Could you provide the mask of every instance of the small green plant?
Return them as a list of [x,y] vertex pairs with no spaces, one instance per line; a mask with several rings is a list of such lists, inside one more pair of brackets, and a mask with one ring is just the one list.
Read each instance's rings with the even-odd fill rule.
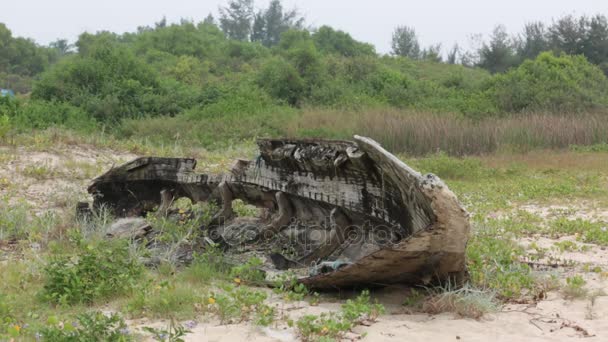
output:
[[187,323],[183,325],[177,323],[172,319],[170,324],[167,328],[163,328],[143,327],[143,330],[151,334],[155,341],[170,342],[184,342],[183,338],[186,334],[191,332],[191,329],[197,324],[192,321]]
[[331,340],[338,339],[341,335],[350,330],[352,327],[351,322],[345,321],[339,314],[333,313],[323,313],[319,316],[315,315],[306,315],[296,321],[295,326],[299,334],[303,341],[308,341]]
[[75,322],[64,322],[53,316],[49,317],[47,324],[35,337],[51,342],[90,342],[97,341],[122,342],[133,341],[134,339],[123,319],[118,314],[114,314],[107,316],[101,312],[93,312],[78,315]]
[[384,313],[385,311],[384,307],[378,303],[370,303],[370,294],[368,290],[365,290],[353,300],[349,299],[346,303],[342,305],[342,312],[344,319],[345,319],[352,323],[357,323],[361,321],[375,321],[379,315]]
[[579,250],[579,246],[574,242],[565,240],[567,241],[554,242],[554,246],[558,251],[563,252],[570,252]]
[[408,295],[405,299],[403,303],[403,305],[414,310],[420,309],[422,306],[425,296],[423,292],[417,289],[413,288],[414,289],[411,289]]
[[41,293],[42,298],[54,303],[63,304],[89,303],[95,300],[125,294],[133,288],[141,277],[143,272],[142,266],[130,256],[128,245],[126,241],[108,242],[104,241],[95,245],[89,244],[82,246],[76,255],[52,255],[50,260],[44,269],[45,277],[44,287]]
[[508,235],[501,231],[500,227],[488,226],[477,227],[467,246],[468,267],[473,287],[487,289],[496,292],[498,296],[504,299],[517,299],[525,293],[534,295],[538,288],[532,269],[526,264],[519,261],[526,255],[525,250],[511,239],[511,235]]
[[581,275],[576,275],[571,277],[567,277],[566,281],[566,285],[562,289],[563,293],[566,298],[571,299],[583,298],[587,296],[588,290],[584,287],[586,284],[586,282]]
[[252,257],[245,263],[243,265],[235,266],[231,269],[230,274],[232,278],[233,276],[235,282],[239,284],[243,281],[248,284],[257,285],[263,284],[265,280],[265,274],[260,268],[263,264],[262,260],[256,257]]
[[242,200],[238,199],[233,201],[232,205],[235,213],[238,217],[253,217],[258,215],[259,213],[259,209],[251,205],[249,205],[245,204]]
[[250,290],[243,287],[239,287],[225,286],[223,292],[217,293],[211,293],[208,297],[208,302],[211,310],[215,312],[219,317],[222,323],[239,322],[247,321],[253,317],[256,324],[263,325],[268,325],[272,323],[276,314],[275,309],[264,303],[267,297],[264,292]]
[[[313,315],[306,315],[295,322],[295,326],[301,338],[305,341],[311,341],[339,339],[342,335],[353,327],[364,322],[374,322],[380,314],[384,314],[385,310],[383,306],[377,303],[371,304],[369,291],[365,290],[357,297],[353,300],[349,300],[343,304],[339,313],[332,312],[328,313],[323,313],[319,316]],[[294,322],[289,321],[288,323],[293,326]]]
[[282,294],[284,299],[290,301],[299,301],[304,299],[304,298],[309,292],[305,285],[299,282],[296,275],[292,272],[285,272],[280,275],[274,282],[275,287],[273,291],[278,294]]

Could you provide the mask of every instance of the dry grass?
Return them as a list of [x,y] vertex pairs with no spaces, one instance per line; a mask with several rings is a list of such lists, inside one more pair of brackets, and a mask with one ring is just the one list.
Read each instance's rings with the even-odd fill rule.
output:
[[436,114],[388,109],[375,109],[363,112],[352,112],[333,110],[304,110],[299,120],[292,122],[287,130],[290,135],[321,135],[344,138],[356,133],[374,138],[391,151],[402,152],[412,155],[423,155],[440,151],[453,155],[487,154],[500,150],[510,150],[519,152],[542,148],[561,149],[574,145],[590,145],[608,142],[608,121],[606,113],[566,115],[555,115],[544,113],[534,113],[502,118],[490,118],[477,121],[450,114]]
[[471,288],[467,286],[460,288],[452,288],[448,287],[430,291],[431,295],[423,302],[422,307],[423,312],[434,315],[446,312],[451,312],[460,316],[470,318],[479,319],[488,313],[494,312],[498,310],[498,305],[493,293],[486,291]]

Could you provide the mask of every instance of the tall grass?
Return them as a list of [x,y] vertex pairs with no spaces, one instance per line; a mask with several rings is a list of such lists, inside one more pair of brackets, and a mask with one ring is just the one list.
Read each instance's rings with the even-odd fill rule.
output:
[[291,122],[287,128],[288,134],[295,136],[320,136],[336,138],[347,138],[355,134],[370,136],[378,141],[389,150],[418,156],[443,151],[451,155],[464,155],[492,153],[498,150],[508,150],[525,151],[541,148],[566,148],[573,145],[589,145],[608,143],[608,113],[597,113],[562,115],[543,113],[532,113],[506,117],[495,117],[479,120],[468,119],[454,114],[437,114],[389,109],[374,109],[362,112],[351,112],[335,110],[311,110],[304,110],[298,120]]

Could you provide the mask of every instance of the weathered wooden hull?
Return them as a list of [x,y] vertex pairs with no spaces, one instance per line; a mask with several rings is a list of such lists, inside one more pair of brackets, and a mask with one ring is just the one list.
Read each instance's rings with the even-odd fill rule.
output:
[[[94,180],[88,191],[94,194],[96,206],[104,204],[113,207],[118,215],[127,216],[137,215],[155,205],[162,205],[160,191],[170,192],[172,197],[187,197],[195,201],[213,200],[223,204],[213,227],[206,227],[217,234],[211,238],[225,242],[227,253],[255,249],[255,254],[267,260],[266,269],[270,275],[289,269],[296,271],[303,283],[316,288],[334,288],[360,284],[419,283],[463,277],[465,269],[465,250],[469,232],[468,214],[445,184],[434,175],[420,175],[369,138],[355,136],[354,141],[262,139],[258,141],[260,156],[252,161],[238,160],[229,174],[208,176],[194,172],[195,160],[174,158],[142,158],[112,170]],[[246,224],[234,218],[231,201],[238,198],[247,203],[266,209],[268,215]],[[254,237],[237,240],[232,237],[243,235],[244,226]]]

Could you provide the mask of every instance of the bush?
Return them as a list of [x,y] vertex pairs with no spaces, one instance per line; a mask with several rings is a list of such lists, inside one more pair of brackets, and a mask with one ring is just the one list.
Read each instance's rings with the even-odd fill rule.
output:
[[4,114],[0,114],[0,141],[1,141],[7,136],[11,129],[11,123],[8,115]]
[[502,113],[536,110],[549,110],[559,112],[578,112],[608,105],[608,81],[600,69],[590,63],[582,56],[555,55],[549,52],[541,53],[535,60],[527,60],[517,68],[510,71],[505,74],[495,76],[488,91]]
[[0,116],[6,116],[11,117],[15,116],[19,109],[19,101],[11,97],[5,96],[6,97],[0,96]]
[[319,51],[325,54],[337,54],[349,57],[366,55],[364,56],[375,56],[376,54],[373,45],[356,41],[349,34],[342,31],[336,30],[328,26],[322,26],[312,35],[315,45]]
[[18,111],[11,120],[16,128],[21,130],[30,129],[44,129],[57,126],[89,132],[95,130],[97,125],[96,121],[89,116],[84,110],[64,102],[58,102],[54,101],[50,102],[42,101],[29,101],[20,106]]
[[291,105],[295,105],[301,102],[305,84],[295,68],[289,63],[282,58],[275,58],[268,61],[262,69],[256,83],[270,95]]
[[143,273],[143,267],[130,256],[128,245],[124,240],[116,242],[102,242],[96,245],[86,245],[75,255],[53,255],[44,270],[46,278],[41,294],[42,298],[54,303],[63,304],[90,303],[96,300],[124,294],[130,291],[141,277]]
[[84,110],[92,117],[102,122],[111,123],[116,123],[124,118],[141,117],[146,115],[175,114],[180,110],[181,105],[188,106],[192,104],[191,96],[174,97],[181,91],[173,91],[180,86],[163,83],[156,71],[142,60],[136,57],[129,49],[113,44],[93,44],[87,48],[87,53],[67,58],[48,71],[42,74],[39,81],[34,84],[32,99],[67,102]]

